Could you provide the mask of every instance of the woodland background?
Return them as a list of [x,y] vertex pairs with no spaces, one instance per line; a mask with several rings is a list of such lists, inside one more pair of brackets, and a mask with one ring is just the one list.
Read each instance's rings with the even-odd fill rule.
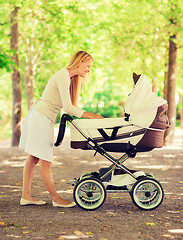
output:
[[87,51],[93,56],[94,60],[91,72],[91,79],[82,90],[80,100],[80,107],[92,112],[97,112],[105,117],[118,117],[123,115],[123,108],[126,97],[131,91],[133,86],[132,79],[132,73],[145,74],[151,82],[154,92],[168,100],[169,106],[168,117],[172,125],[166,133],[165,144],[171,144],[175,126],[183,127],[183,85],[182,81],[183,77],[183,1],[177,0],[70,0],[0,0],[0,138],[12,137],[12,146],[18,145],[23,120],[32,103],[40,97],[49,78],[58,70],[66,66],[71,56],[74,52],[82,49]]

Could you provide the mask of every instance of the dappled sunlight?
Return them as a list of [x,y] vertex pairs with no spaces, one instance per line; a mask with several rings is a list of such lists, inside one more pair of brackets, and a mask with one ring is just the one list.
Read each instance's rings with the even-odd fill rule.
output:
[[61,240],[62,239],[84,239],[93,237],[93,233],[88,231],[89,232],[86,232],[84,233],[78,230],[76,230],[72,233],[74,234],[68,235],[62,235],[59,237],[57,238]]
[[84,162],[84,164],[95,165],[102,164],[103,166],[104,167],[109,165],[109,162],[104,159],[105,160],[100,160],[102,159],[98,160],[82,160],[78,162],[83,164]]
[[[64,193],[73,194],[73,190],[58,190],[57,193]],[[48,191],[44,191],[44,192],[41,193],[43,194],[48,194],[49,192]]]
[[[16,192],[22,191],[22,186],[21,188],[22,183],[17,183],[17,185],[16,186],[6,185],[0,185],[0,189],[1,188],[4,190],[6,188],[10,189],[7,191]],[[1,194],[0,196],[1,198]],[[2,196],[4,196],[3,194]]]
[[19,186],[6,185],[0,185],[0,187],[11,188],[23,188]]
[[164,170],[164,171],[169,169],[173,167],[169,165],[149,165],[147,162],[147,165],[138,166],[138,168],[145,169],[155,169]]
[[163,154],[163,157],[166,158],[175,158],[177,156],[174,154]]
[[183,234],[183,229],[172,229],[167,231],[171,232],[169,233],[174,233]]
[[[176,198],[176,199],[179,199],[182,198],[180,196],[182,196],[183,194],[180,193],[178,195],[177,193],[173,193],[173,192],[167,192],[165,191],[165,193],[164,193],[167,197],[168,198],[168,196],[171,196],[170,198]],[[171,195],[172,195],[172,196]]]
[[84,234],[79,234],[81,235],[62,235],[57,239],[64,239],[62,240],[67,239],[74,239],[72,240],[77,239],[82,239],[91,238],[91,236],[88,236]]
[[8,166],[13,167],[23,167],[24,165],[24,161],[18,162],[20,161],[15,161],[11,162],[10,160],[4,160],[2,161],[1,162],[0,167]]
[[132,160],[134,161],[130,160],[130,162],[134,164],[138,164],[142,163],[142,160],[136,159]]
[[141,158],[152,158],[152,154],[149,154],[139,153],[138,157]]
[[12,235],[7,235],[8,238],[17,239],[22,238],[22,236],[15,235],[11,234]]
[[25,159],[26,161],[26,156],[12,156],[12,157],[1,160],[0,165],[0,167],[8,166],[13,167],[23,167],[24,165]]
[[16,159],[21,160],[26,160],[26,156],[13,156],[12,155],[11,160],[18,160]]
[[0,167],[11,165],[9,163],[9,160],[7,159],[5,159],[0,162]]
[[24,162],[11,162],[10,165],[12,167],[24,167]]
[[53,163],[51,164],[58,166],[60,166],[64,164],[61,162],[53,161]]

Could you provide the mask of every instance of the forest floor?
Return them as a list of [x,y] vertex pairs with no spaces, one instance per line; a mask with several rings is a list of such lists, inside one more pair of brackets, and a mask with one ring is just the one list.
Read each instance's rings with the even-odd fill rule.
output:
[[[83,210],[77,206],[73,208],[54,208],[51,203],[51,199],[42,182],[39,172],[39,165],[36,169],[33,180],[32,191],[32,195],[36,198],[47,201],[47,204],[43,206],[20,206],[19,202],[21,196],[23,167],[26,155],[23,151],[15,147],[10,147],[10,140],[0,141],[0,239],[4,240],[19,239],[63,239],[82,239],[105,240],[135,240],[140,239],[145,240],[151,239],[155,240],[183,239],[183,131],[179,129],[176,133],[174,144],[170,147],[165,147],[144,153],[140,153],[134,158],[127,161],[126,166],[154,174],[157,180],[161,182],[165,192],[165,197],[163,202],[157,209],[150,211],[144,211],[137,208],[133,203],[130,197],[129,193],[109,193],[104,204],[97,211],[87,211]],[[68,181],[84,173],[98,170],[99,168],[109,166],[110,162],[97,154],[94,158],[93,151],[74,150],[69,147],[69,139],[67,134],[61,147],[54,150],[54,161],[52,165],[53,178],[57,189],[61,196],[69,200],[73,200],[72,192],[73,188]],[[119,155],[115,153],[114,156]]]

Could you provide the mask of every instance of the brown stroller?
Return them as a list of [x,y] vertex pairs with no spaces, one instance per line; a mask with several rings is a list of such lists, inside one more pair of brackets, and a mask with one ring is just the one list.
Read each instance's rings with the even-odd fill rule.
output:
[[[66,124],[68,120],[70,124],[71,144],[71,148],[87,150],[92,149],[97,153],[109,160],[112,164],[107,168],[102,168],[95,172],[88,173],[84,174],[77,179],[73,180],[74,189],[73,196],[76,203],[79,207],[85,210],[95,210],[102,206],[105,201],[108,192],[129,192],[132,200],[135,205],[141,209],[146,210],[151,210],[156,208],[162,203],[164,196],[164,192],[162,186],[153,176],[142,171],[132,171],[122,164],[129,158],[134,158],[138,152],[145,152],[150,151],[155,148],[160,148],[163,146],[164,132],[169,125],[167,117],[167,110],[168,106],[166,101],[156,96],[152,91],[150,84],[145,75],[136,75],[134,72],[133,76],[134,84],[134,88],[132,92],[128,97],[125,106],[125,118],[86,119],[74,119],[70,116],[64,113],[61,119],[58,137],[55,146],[59,146],[64,136]],[[115,158],[108,152],[117,152],[124,154],[118,158]]]

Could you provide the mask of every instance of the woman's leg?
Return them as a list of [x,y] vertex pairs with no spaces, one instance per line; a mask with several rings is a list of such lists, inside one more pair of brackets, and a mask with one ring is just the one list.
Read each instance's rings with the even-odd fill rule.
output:
[[23,187],[22,198],[26,200],[36,201],[36,199],[33,199],[31,196],[31,185],[34,172],[36,164],[39,162],[39,158],[36,157],[31,155],[28,155],[27,159],[24,166],[23,177]]
[[43,160],[41,162],[40,169],[41,175],[44,183],[51,196],[53,201],[59,204],[66,205],[70,204],[71,202],[61,198],[56,191],[55,184],[54,186],[51,170],[51,162],[50,162]]

